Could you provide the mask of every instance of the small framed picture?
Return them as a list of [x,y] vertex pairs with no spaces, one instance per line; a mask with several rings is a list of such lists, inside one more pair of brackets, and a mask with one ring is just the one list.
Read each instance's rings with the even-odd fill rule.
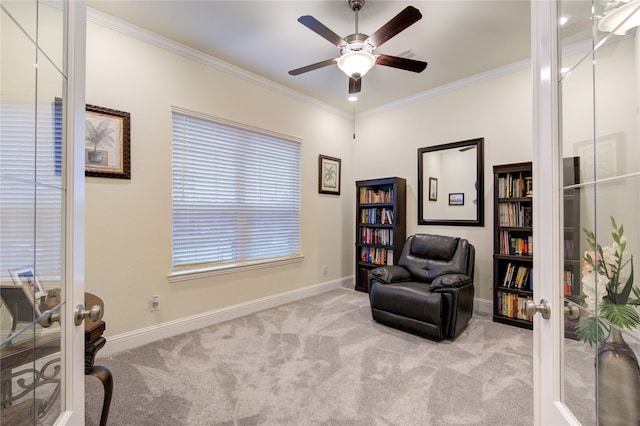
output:
[[130,179],[130,113],[87,104],[85,120],[85,176],[111,178]]
[[40,303],[46,295],[35,274],[32,266],[14,269],[9,269],[10,274],[14,282],[14,285],[0,285],[0,297],[12,318],[11,335],[14,333],[19,322],[29,322],[33,321],[41,315],[40,308]]
[[326,194],[340,195],[341,165],[341,159],[323,155],[319,155],[319,166],[318,175],[319,185],[318,192]]
[[450,193],[449,196],[449,205],[457,206],[461,206],[464,205],[464,193]]
[[42,288],[35,274],[32,266],[16,269],[10,269],[9,271],[16,286],[22,286],[26,289],[29,289],[32,294],[37,298],[46,295]]
[[437,178],[429,177],[429,201],[437,201],[438,182]]

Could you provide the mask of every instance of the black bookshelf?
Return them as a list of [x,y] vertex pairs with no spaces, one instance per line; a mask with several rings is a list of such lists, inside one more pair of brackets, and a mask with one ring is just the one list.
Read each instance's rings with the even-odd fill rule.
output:
[[[533,199],[535,192],[532,183],[533,179],[531,162],[494,165],[494,201],[493,308],[493,317],[494,321],[525,328],[532,329],[532,318],[525,313],[524,306],[526,301],[532,299],[534,286],[533,241]],[[575,157],[563,159],[563,180],[564,192],[563,196],[564,224],[564,267],[562,283],[565,301],[577,301],[581,293],[580,282],[580,190],[577,186],[579,182],[579,159]],[[577,321],[566,316],[565,321],[565,337],[576,339],[575,329]]]
[[524,328],[532,329],[532,317],[527,315],[524,308],[527,300],[531,300],[533,295],[533,251],[534,247],[533,234],[533,189],[532,162],[527,162],[494,166],[494,222],[493,281],[493,320],[499,322]]
[[[564,240],[564,265],[563,282],[565,305],[571,301],[578,303],[578,299],[581,293],[581,260],[580,239],[581,235],[580,218],[580,191],[578,187],[579,181],[579,157],[572,157],[563,159],[563,188]],[[577,339],[576,327],[578,320],[565,315],[565,337]]]
[[355,289],[361,291],[368,292],[368,275],[371,270],[380,266],[396,264],[406,239],[406,179],[396,177],[356,181],[356,212]]

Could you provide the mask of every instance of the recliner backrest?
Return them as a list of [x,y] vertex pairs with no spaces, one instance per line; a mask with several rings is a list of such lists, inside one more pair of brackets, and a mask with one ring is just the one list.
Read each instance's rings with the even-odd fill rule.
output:
[[470,274],[469,267],[469,244],[468,240],[456,237],[428,234],[416,234],[409,237],[405,243],[398,265],[403,267],[411,273],[412,279],[429,283],[438,276],[448,273]]

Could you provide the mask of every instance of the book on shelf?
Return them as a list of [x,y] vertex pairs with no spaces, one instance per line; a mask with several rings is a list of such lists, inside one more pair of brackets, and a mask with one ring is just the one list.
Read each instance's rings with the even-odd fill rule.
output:
[[361,231],[361,243],[366,244],[388,245],[392,245],[393,241],[393,229],[387,228],[382,229],[378,228],[372,228],[364,227]]
[[360,210],[360,223],[369,224],[394,224],[394,214],[392,209],[384,208],[368,208]]
[[360,198],[360,204],[388,203],[393,202],[393,187],[387,190],[379,189],[374,189],[367,187],[361,187],[359,196]]
[[526,256],[530,256],[533,254],[532,249],[532,244],[530,244],[533,238],[531,235],[526,237],[511,237],[509,241],[510,242],[509,249],[509,254]]
[[574,273],[571,271],[564,271],[563,276],[564,295],[569,296],[573,295],[574,291]]
[[564,239],[564,255],[565,259],[571,259],[573,258],[574,244],[573,240],[568,239]]
[[532,188],[532,181],[531,177],[526,175],[522,172],[520,172],[516,175],[510,173],[498,176],[498,194],[499,198],[516,198],[529,197],[533,195]]
[[509,262],[505,269],[505,275],[502,283],[502,287],[507,288],[517,289],[524,290],[531,290],[530,278],[531,276],[531,268],[527,266],[521,265],[516,265],[510,262]]
[[533,317],[528,315],[525,309],[526,303],[528,300],[532,300],[531,296],[522,296],[517,294],[511,293],[497,292],[497,314],[500,315],[511,318],[531,321]]
[[533,237],[532,235],[524,237],[511,237],[509,231],[499,231],[499,253],[505,255],[514,255],[531,256],[533,253]]
[[367,263],[384,266],[385,265],[393,265],[393,249],[389,249],[382,247],[361,247],[360,257],[361,261]]
[[529,203],[509,202],[507,203],[500,203],[498,206],[498,221],[499,226],[516,227],[532,227],[532,209]]

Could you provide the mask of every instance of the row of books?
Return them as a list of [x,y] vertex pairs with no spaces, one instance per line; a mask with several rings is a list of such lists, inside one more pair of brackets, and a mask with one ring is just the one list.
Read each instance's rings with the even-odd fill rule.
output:
[[571,271],[564,271],[563,276],[564,294],[565,296],[569,296],[574,294],[574,273]]
[[389,190],[374,189],[366,187],[361,187],[359,196],[360,200],[360,204],[377,203],[392,203],[394,198],[393,188],[387,189]]
[[572,259],[574,255],[573,250],[574,252],[574,244],[573,240],[569,240],[565,239],[564,242],[564,255],[565,259]]
[[365,227],[361,229],[361,242],[365,244],[369,244],[390,245],[393,243],[393,229],[387,228],[382,229],[376,228],[369,228]]
[[362,247],[360,255],[361,261],[378,265],[393,265],[393,250],[384,248]]
[[502,287],[534,291],[533,290],[533,268],[522,265],[516,265],[510,262],[509,262],[505,270],[505,275],[502,283]]
[[497,292],[497,307],[496,314],[512,318],[532,321],[534,317],[527,315],[525,309],[526,301],[533,299],[529,296],[522,296],[511,293]]
[[529,256],[533,255],[533,236],[531,235],[524,237],[513,237],[506,231],[500,231],[499,234],[500,250],[500,254]]
[[510,173],[499,177],[498,180],[498,198],[514,198],[532,196],[533,194],[532,181],[532,177],[521,172],[515,175]]
[[502,203],[498,205],[498,220],[499,226],[524,227],[532,227],[532,208],[529,202],[524,204],[517,202],[510,202],[508,203]]
[[384,208],[370,208],[366,209],[361,209],[360,214],[360,223],[369,224],[393,224],[394,218],[394,213],[392,209]]

